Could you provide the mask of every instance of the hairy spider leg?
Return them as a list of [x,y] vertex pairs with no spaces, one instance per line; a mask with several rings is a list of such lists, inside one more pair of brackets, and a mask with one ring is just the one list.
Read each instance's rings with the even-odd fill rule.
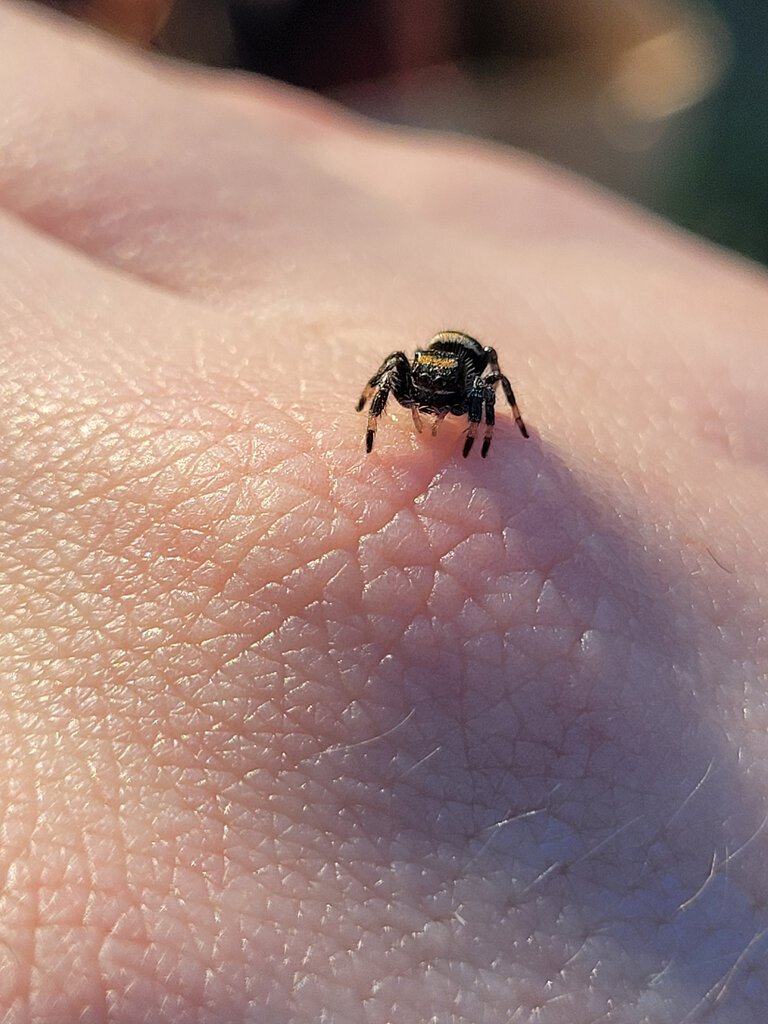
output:
[[527,430],[515,398],[513,390],[507,377],[500,373],[498,377],[505,395],[512,409],[515,421],[520,431],[524,438],[528,438],[529,434]]
[[370,397],[373,395],[369,409],[366,437],[366,452],[371,453],[377,428],[378,419],[383,413],[391,391],[401,404],[408,404],[407,397],[412,388],[410,364],[406,355],[400,351],[391,354],[386,358],[377,372],[368,382],[357,404],[357,411],[361,411]]
[[488,365],[491,372],[485,378],[487,383],[494,386],[500,382],[506,398],[512,409],[515,421],[524,438],[528,439],[529,435],[524,423],[509,380],[500,370],[496,350],[488,345],[485,350],[488,357]]
[[368,401],[381,384],[383,379],[394,364],[402,359],[408,365],[408,360],[404,353],[400,352],[394,352],[387,357],[373,376],[367,382],[356,405],[356,411],[361,412]]
[[483,414],[483,409],[486,398],[487,389],[485,383],[473,371],[471,375],[474,378],[470,387],[467,406],[467,414],[469,421],[469,425],[463,449],[463,457],[467,457],[473,445]]
[[356,406],[356,411],[358,412],[362,411],[370,397],[374,393],[375,387],[373,382],[377,379],[374,376],[365,387]]
[[486,386],[485,405],[485,419],[486,427],[481,452],[482,459],[486,457],[491,443],[495,421],[495,390],[493,386]]

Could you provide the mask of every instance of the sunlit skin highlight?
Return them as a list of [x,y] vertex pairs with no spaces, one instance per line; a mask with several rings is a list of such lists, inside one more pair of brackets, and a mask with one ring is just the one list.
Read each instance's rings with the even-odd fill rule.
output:
[[[0,4],[0,234],[0,491],[4,501],[0,534],[0,1014],[5,1024],[44,1020],[168,1024],[400,1024],[518,1024],[763,1024],[767,992],[768,718],[766,655],[768,291],[763,274],[685,239],[556,171],[479,144],[375,128],[314,99],[258,81],[166,66],[62,22]],[[411,411],[394,403],[368,457],[354,395],[387,351],[422,344],[443,324],[461,325],[497,348],[535,438],[524,443],[509,414],[498,415],[491,458],[460,458],[467,418],[444,417],[438,436],[415,437]]]

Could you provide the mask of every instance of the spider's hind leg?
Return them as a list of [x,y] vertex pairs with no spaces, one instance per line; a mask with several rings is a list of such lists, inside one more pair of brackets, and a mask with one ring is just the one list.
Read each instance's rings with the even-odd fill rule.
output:
[[511,406],[515,421],[520,431],[524,438],[528,438],[529,434],[523,420],[510,383],[507,377],[499,372],[498,378],[508,402]]

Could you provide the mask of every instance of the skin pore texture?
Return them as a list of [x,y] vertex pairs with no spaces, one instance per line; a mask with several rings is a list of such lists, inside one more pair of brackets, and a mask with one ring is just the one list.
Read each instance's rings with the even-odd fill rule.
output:
[[[761,272],[689,240],[543,165],[470,142],[381,130],[310,98],[257,80],[198,72],[142,56],[61,19],[0,5],[0,414],[2,455],[0,761],[0,1015],[5,1024],[36,1021],[201,1024],[423,1024],[758,1024],[768,1003],[768,713],[765,678],[768,290]],[[442,328],[462,329],[496,347],[532,436],[524,442],[502,400],[489,459],[461,458],[464,423],[446,420],[438,437],[414,434],[409,413],[392,403],[369,457],[364,454],[365,417],[353,412],[362,385],[392,349],[413,350]]]

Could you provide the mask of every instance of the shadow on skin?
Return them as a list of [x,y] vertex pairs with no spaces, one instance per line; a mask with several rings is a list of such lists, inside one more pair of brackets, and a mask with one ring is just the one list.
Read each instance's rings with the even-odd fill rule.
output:
[[[36,783],[48,813],[30,820],[39,849],[57,848],[61,828],[104,838],[104,854],[67,850],[67,865],[114,898],[93,898],[108,933],[99,944],[97,993],[110,984],[115,1014],[129,1020],[137,1005],[161,1005],[190,1020],[206,974],[197,936],[212,930],[221,971],[204,984],[207,1003],[238,1020],[242,994],[280,1023],[326,1007],[340,1020],[357,1020],[362,999],[372,1021],[392,1019],[392,1007],[433,1005],[478,1021],[513,998],[524,1020],[539,1006],[538,1020],[593,1021],[619,1003],[655,1021],[752,1021],[762,1000],[766,915],[748,889],[747,866],[764,850],[763,817],[728,738],[708,721],[721,669],[698,654],[718,647],[717,628],[689,594],[686,561],[667,556],[646,525],[618,509],[597,478],[573,469],[536,437],[523,442],[510,418],[500,422],[489,459],[463,458],[456,425],[414,447],[396,429],[367,457],[360,436],[342,445],[331,416],[317,433],[287,412],[255,402],[237,384],[183,377],[168,394],[80,408],[64,375],[44,382],[58,416],[9,430],[4,465],[16,486],[8,546],[25,562],[45,628],[61,598],[45,590],[27,546],[45,552],[45,579],[65,579],[73,556],[85,604],[72,606],[55,650],[30,648],[15,692],[43,774]],[[169,963],[200,986],[169,993]],[[113,838],[125,854],[115,884]],[[216,907],[215,929],[203,920],[209,903]]]
[[[327,848],[358,871],[361,904],[414,907],[406,922],[392,912],[392,939],[380,949],[384,990],[397,1002],[403,979],[386,981],[406,930],[421,963],[444,957],[482,971],[460,1005],[469,1018],[479,1011],[484,986],[513,985],[522,1012],[558,1013],[558,1001],[584,992],[584,1019],[618,1004],[661,1022],[666,1006],[687,1007],[685,1021],[746,1020],[752,1004],[743,980],[763,962],[768,944],[766,913],[757,912],[742,869],[762,843],[764,821],[726,737],[709,719],[706,694],[719,681],[698,654],[712,646],[712,624],[693,609],[682,559],[667,558],[636,518],[613,510],[608,492],[601,501],[587,475],[574,471],[539,440],[516,445],[513,423],[502,424],[489,460],[464,460],[453,436],[437,449],[365,462],[359,476],[374,493],[385,487],[397,511],[385,524],[362,524],[360,617],[343,644],[333,632],[334,595],[305,610],[308,621],[324,621],[334,682],[351,693],[331,743],[302,762],[312,800],[333,802],[338,840]],[[499,955],[514,966],[512,976],[499,975]]]
[[[0,1002],[52,1019],[310,1021],[389,1021],[449,1020],[524,1024],[759,1022],[765,1013],[766,895],[759,892],[764,815],[735,745],[709,718],[721,683],[739,678],[697,589],[688,586],[691,552],[679,555],[636,515],[617,510],[611,489],[500,420],[489,457],[463,459],[455,431],[413,445],[388,427],[364,456],[364,423],[352,413],[355,389],[371,369],[350,371],[357,349],[327,342],[392,308],[394,332],[424,308],[464,281],[457,305],[510,292],[496,246],[432,271],[437,245],[412,251],[409,207],[368,208],[354,151],[339,143],[337,169],[326,178],[294,160],[274,163],[282,104],[230,124],[218,105],[186,123],[184,92],[156,93],[156,73],[123,77],[112,57],[91,63],[84,40],[64,64],[44,30],[37,54],[9,45],[8,95],[33,98],[11,122],[4,199],[10,211],[89,256],[71,260],[32,232],[10,233],[11,265],[24,271],[8,290],[3,447],[8,664],[15,676],[3,690],[4,790]],[[539,236],[542,202],[560,239],[564,219],[604,254],[643,245],[624,221],[581,201],[571,214],[548,186],[533,203],[499,165],[503,193],[469,152],[465,162],[423,166],[445,185],[462,173],[472,193],[446,192],[433,207],[436,221],[482,206],[496,222],[500,196],[509,196],[503,248]],[[553,312],[566,313],[585,281],[569,244],[554,265],[538,253],[517,287],[563,275]],[[662,260],[650,289],[599,321],[624,328],[645,294],[666,304],[676,282]],[[390,157],[370,140],[364,160],[386,166],[370,188],[384,196],[408,153]],[[740,321],[714,319],[701,350],[752,330],[749,302]],[[663,341],[690,330],[690,284],[670,307]],[[159,360],[176,326],[192,339]],[[744,294],[717,285],[713,310]],[[304,310],[319,318],[310,331],[290,327]],[[594,298],[625,295],[611,278]],[[167,131],[146,133],[146,108]],[[32,70],[50,64],[55,90]],[[86,272],[92,262],[109,264],[107,277]],[[349,406],[344,430],[331,421]],[[208,139],[204,161],[193,143]]]

